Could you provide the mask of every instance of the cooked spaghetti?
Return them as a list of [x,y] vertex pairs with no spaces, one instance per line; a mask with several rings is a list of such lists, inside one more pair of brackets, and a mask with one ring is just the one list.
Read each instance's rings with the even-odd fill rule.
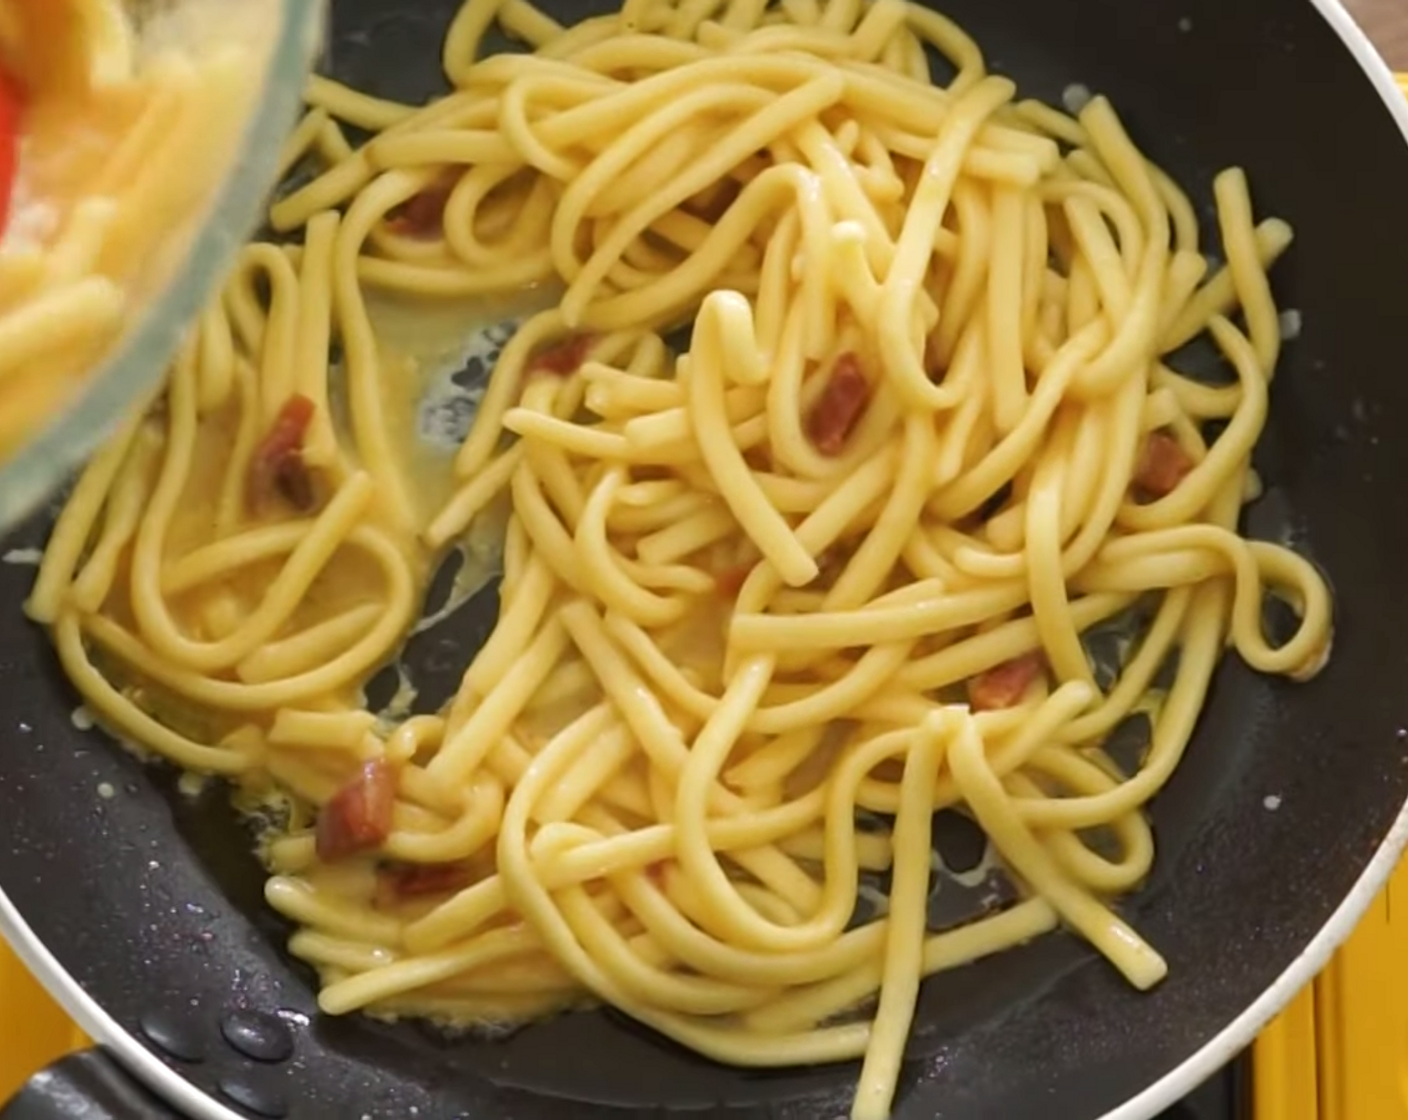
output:
[[[865,1058],[854,1115],[887,1114],[921,978],[1068,925],[1140,989],[1159,982],[1166,964],[1111,905],[1146,878],[1155,845],[1143,809],[1180,761],[1225,644],[1259,671],[1305,678],[1329,656],[1330,597],[1314,567],[1287,548],[1237,534],[1281,341],[1266,271],[1292,241],[1284,222],[1255,222],[1243,173],[1227,170],[1215,183],[1222,266],[1211,274],[1193,206],[1141,153],[1103,98],[1073,116],[1024,100],[945,17],[903,0],[637,2],[566,29],[522,0],[470,0],[450,27],[443,62],[454,92],[420,109],[374,99],[318,78],[285,162],[306,172],[270,211],[288,243],[253,245],[177,360],[163,399],[93,460],[57,522],[31,602],[89,707],[111,731],[188,769],[226,776],[252,801],[283,796],[287,813],[266,845],[269,903],[300,925],[290,949],[321,971],[323,1009],[503,1023],[600,1000],[714,1060],[757,1067]],[[501,615],[446,711],[391,720],[366,708],[362,688],[408,637],[437,562],[470,533],[502,537]],[[377,309],[467,306],[530,290],[537,304],[500,353],[468,434],[441,478],[406,434],[417,370]],[[1019,891],[1015,904],[945,932],[926,929],[932,815],[953,806],[981,825]],[[1135,627],[1111,680],[1097,674],[1084,639],[1118,619]],[[1153,728],[1141,760],[1123,770],[1101,744],[1138,711]],[[1208,383],[1179,372],[1176,352],[1206,334],[1232,376]],[[887,912],[853,924],[862,871],[890,871]],[[1300,624],[1282,645],[1262,632],[1267,597],[1289,603]],[[532,50],[481,58],[481,40],[494,22]],[[930,79],[933,55],[952,66],[946,86]],[[892,823],[860,831],[859,810]]]
[[141,307],[141,298],[168,268],[177,236],[225,163],[228,144],[237,133],[248,98],[250,52],[236,42],[196,56],[170,36],[152,35],[146,44],[121,0],[0,0],[0,460],[12,452],[66,404]]

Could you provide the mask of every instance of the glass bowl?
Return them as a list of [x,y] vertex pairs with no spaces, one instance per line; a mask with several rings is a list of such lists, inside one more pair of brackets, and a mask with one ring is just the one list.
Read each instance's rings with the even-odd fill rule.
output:
[[[119,282],[127,297],[119,323],[49,409],[0,454],[0,533],[36,508],[115,427],[155,389],[187,328],[200,313],[239,248],[258,225],[277,172],[281,146],[299,110],[303,87],[323,30],[324,0],[121,0],[130,22],[130,48],[137,68],[173,61],[203,76],[208,60],[219,59],[222,93],[201,104],[212,109],[195,142],[181,149],[180,166],[165,164],[183,186],[167,191],[164,167],[155,192],[141,197],[161,199],[158,225],[130,239],[132,265]],[[29,0],[43,6],[55,0]]]

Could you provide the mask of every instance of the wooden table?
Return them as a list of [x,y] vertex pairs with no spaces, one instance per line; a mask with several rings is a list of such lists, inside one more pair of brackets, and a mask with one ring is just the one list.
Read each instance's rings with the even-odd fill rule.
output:
[[1391,66],[1401,71],[1408,71],[1408,0],[1346,0],[1346,5],[1374,41]]

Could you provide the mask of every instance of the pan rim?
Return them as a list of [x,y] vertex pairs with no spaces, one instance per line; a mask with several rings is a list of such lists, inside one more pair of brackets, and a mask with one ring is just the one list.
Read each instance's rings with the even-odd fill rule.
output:
[[[1097,1120],[1150,1120],[1200,1086],[1251,1044],[1260,1032],[1328,964],[1335,951],[1346,942],[1394,870],[1408,845],[1408,805],[1406,801],[1376,852],[1341,903],[1298,956],[1268,988],[1225,1027],[1179,1065],[1151,1085]],[[1337,35],[1398,124],[1404,142],[1408,144],[1408,102],[1387,63],[1341,0],[1310,0],[1314,7]]]
[[[1352,932],[1390,876],[1408,846],[1408,804],[1405,800],[1381,843],[1343,900],[1290,965],[1253,1002],[1183,1062],[1131,1098],[1094,1120],[1149,1120],[1182,1099],[1228,1064],[1321,970]],[[146,1048],[79,984],[37,935],[4,891],[0,888],[0,935],[54,1000],[84,1033],[152,1091],[192,1120],[244,1120],[244,1116],[201,1089]],[[1308,0],[1341,41],[1382,100],[1408,144],[1408,105],[1389,67],[1341,0]]]

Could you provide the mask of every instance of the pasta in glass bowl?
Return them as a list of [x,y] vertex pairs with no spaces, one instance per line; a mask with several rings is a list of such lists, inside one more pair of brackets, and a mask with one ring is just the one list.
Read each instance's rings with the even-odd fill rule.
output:
[[266,190],[277,176],[280,146],[295,113],[320,29],[321,0],[0,0],[0,529],[6,529],[45,498],[132,408],[154,391],[173,349],[259,217]]

